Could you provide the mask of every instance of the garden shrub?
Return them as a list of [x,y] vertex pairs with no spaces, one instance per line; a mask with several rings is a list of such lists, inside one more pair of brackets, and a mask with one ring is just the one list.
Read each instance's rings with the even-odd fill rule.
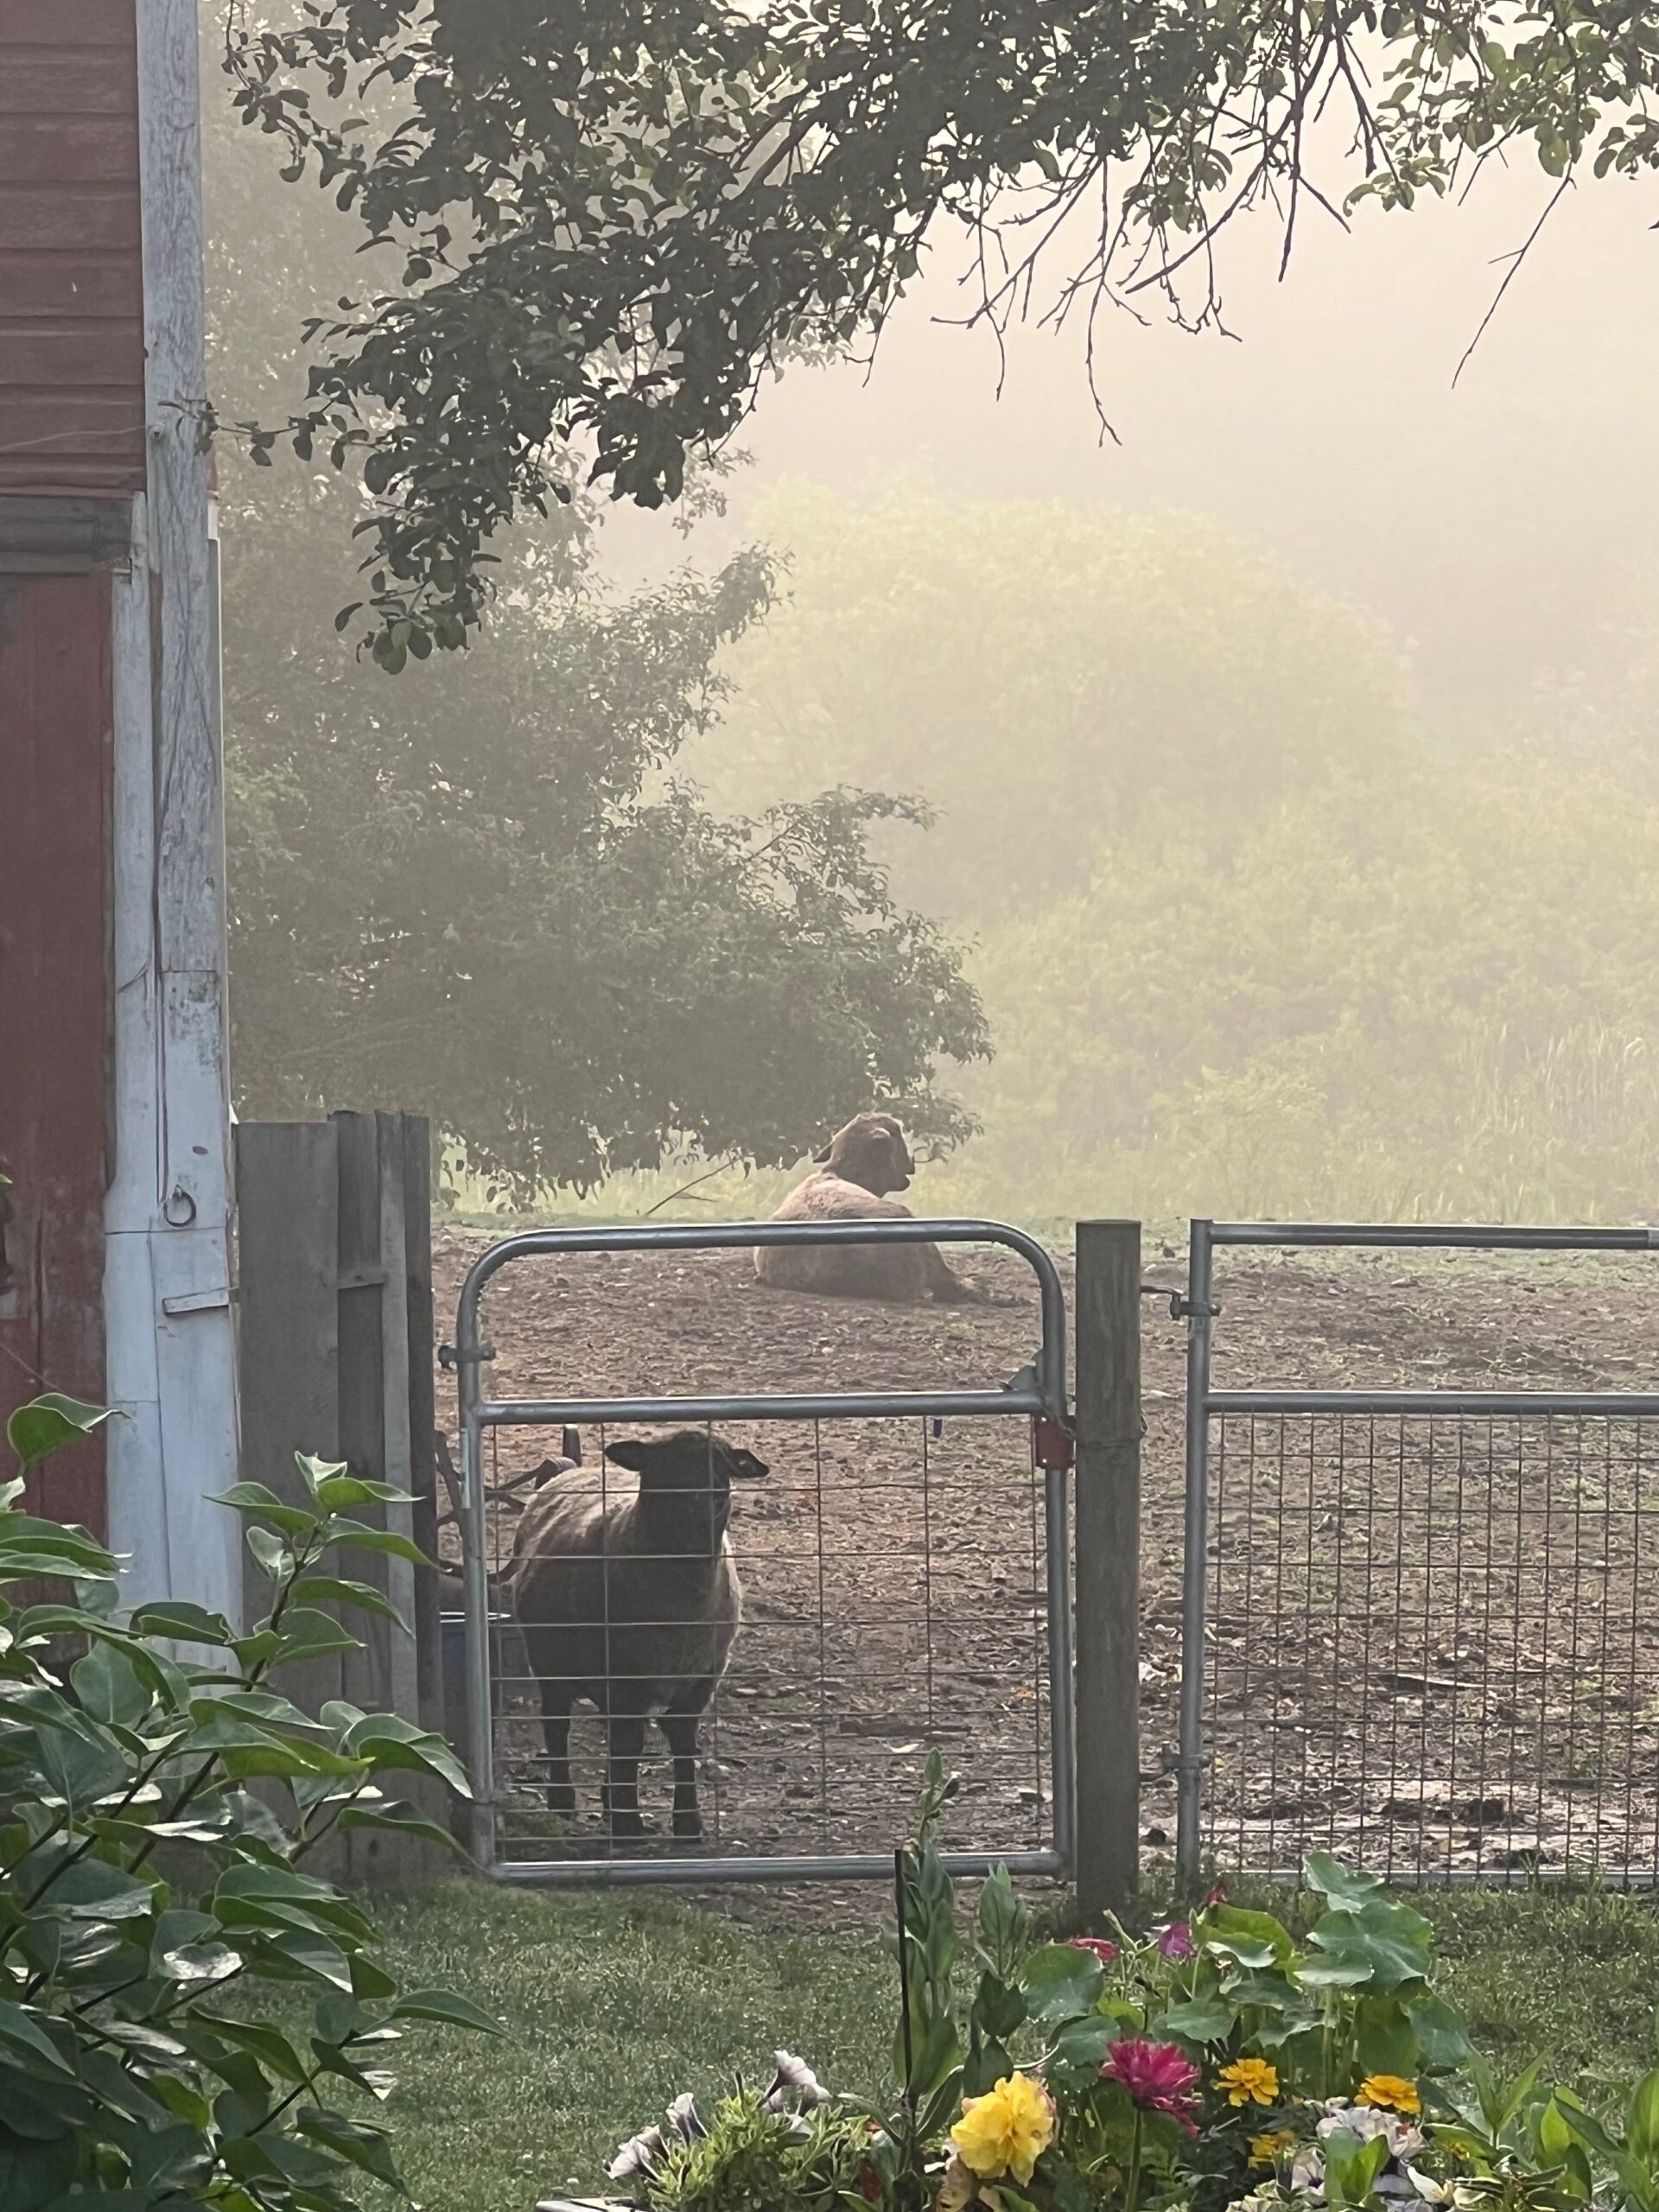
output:
[[[249,1549],[270,1585],[269,1611],[245,1635],[221,1615],[184,1602],[121,1610],[116,1559],[87,1532],[26,1510],[22,1472],[0,1488],[0,2199],[5,2212],[213,2206],[216,2212],[352,2212],[365,2179],[405,2194],[386,2126],[376,2114],[394,2082],[385,2063],[411,2019],[492,2028],[478,2007],[446,1992],[401,1990],[378,1955],[372,1923],[358,1901],[306,1870],[306,1861],[331,1833],[377,1827],[448,1843],[447,1831],[381,1792],[389,1776],[430,1775],[465,1795],[467,1780],[445,1741],[403,1720],[334,1701],[312,1718],[272,1687],[284,1666],[358,1646],[339,1613],[391,1611],[380,1592],[338,1572],[336,1555],[370,1550],[421,1559],[405,1539],[353,1519],[353,1508],[403,1494],[302,1456],[306,1503],[289,1505],[257,1483],[238,1483],[222,1501],[247,1522]],[[7,1427],[21,1468],[29,1468],[107,1419],[102,1410],[52,1395],[19,1409]]]

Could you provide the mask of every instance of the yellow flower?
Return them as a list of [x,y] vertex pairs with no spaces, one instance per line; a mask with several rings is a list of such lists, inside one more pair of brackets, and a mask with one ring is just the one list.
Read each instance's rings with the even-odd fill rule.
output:
[[1414,2083],[1403,2077],[1381,2073],[1368,2076],[1358,2089],[1357,2101],[1359,2104],[1411,2116],[1420,2114],[1421,2108],[1420,2095]]
[[1257,2057],[1245,2056],[1223,2069],[1217,2077],[1217,2087],[1226,2093],[1230,2103],[1236,2108],[1252,2102],[1265,2107],[1275,2102],[1280,2093],[1276,2070],[1272,2063]]
[[1286,2128],[1254,2136],[1248,2140],[1252,2164],[1268,2167],[1274,2164],[1281,2154],[1294,2144],[1296,2138],[1294,2129]]
[[963,2116],[952,2130],[950,2139],[963,2163],[976,2174],[988,2180],[1010,2175],[1022,2186],[1030,2181],[1037,2159],[1055,2138],[1055,2107],[1045,2088],[1027,2076],[1017,2072],[998,2082],[986,2095],[964,2101]]

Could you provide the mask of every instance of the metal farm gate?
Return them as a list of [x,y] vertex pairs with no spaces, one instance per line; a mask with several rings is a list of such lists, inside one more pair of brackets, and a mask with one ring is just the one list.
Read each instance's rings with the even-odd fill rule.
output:
[[[927,1748],[937,1744],[965,1778],[961,1815],[969,1844],[949,1860],[958,1872],[1066,1873],[1073,1858],[1074,1803],[1065,1312],[1060,1281],[1051,1255],[1023,1232],[994,1223],[901,1220],[868,1224],[661,1225],[528,1232],[493,1246],[472,1267],[461,1294],[455,1347],[461,1416],[468,1762],[475,1791],[474,1857],[499,1881],[541,1885],[840,1879],[891,1875],[893,1839],[906,1830]],[[506,1267],[607,1254],[614,1263],[772,1245],[918,1243],[999,1244],[1020,1255],[1038,1279],[1041,1338],[1033,1362],[1002,1388],[598,1397],[495,1396],[486,1386],[497,1349],[486,1341],[480,1313],[488,1285]],[[577,1810],[551,1809],[529,1644],[497,1589],[538,1471],[502,1467],[501,1447],[559,1452],[561,1433],[576,1431],[582,1465],[555,1478],[603,1506],[632,1496],[632,1484],[607,1471],[606,1449],[637,1424],[696,1427],[714,1433],[733,1446],[760,1445],[768,1479],[734,1487],[731,1536],[745,1586],[744,1618],[699,1744],[708,1844],[671,1841],[660,1764],[641,1770],[646,1835],[620,1836],[594,1819],[603,1732],[578,1723],[571,1764]],[[559,1275],[537,1287],[580,1313],[582,1292]],[[606,1605],[620,1570],[604,1563]],[[622,1640],[606,1613],[607,1651]]]
[[1659,1865],[1659,1395],[1543,1390],[1217,1389],[1211,1376],[1217,1250],[1375,1248],[1479,1253],[1648,1254],[1659,1245],[1659,1230],[1192,1224],[1189,1282],[1178,1868],[1194,1885],[1205,1866],[1294,1879],[1308,1848],[1332,1849],[1398,1882],[1497,1881],[1592,1875],[1612,1884],[1651,1885]]

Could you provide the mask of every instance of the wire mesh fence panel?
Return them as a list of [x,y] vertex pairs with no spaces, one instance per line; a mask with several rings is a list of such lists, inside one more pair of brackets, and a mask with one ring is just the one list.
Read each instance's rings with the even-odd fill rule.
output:
[[1291,1413],[1214,1415],[1209,1434],[1208,1592],[1205,1631],[1206,1850],[1223,1868],[1291,1873],[1311,1848],[1333,1849],[1394,1878],[1502,1880],[1575,1873],[1648,1884],[1659,1868],[1658,1423],[1643,1417]]
[[[963,1822],[977,1851],[1042,1850],[1052,1832],[1045,1478],[1033,1464],[1028,1421],[906,1419],[721,1423],[699,1432],[701,1466],[647,1526],[639,1499],[653,1478],[615,1463],[664,1431],[634,1425],[588,1428],[581,1468],[550,1471],[539,1489],[522,1478],[559,1451],[557,1431],[490,1429],[484,1442],[489,1570],[517,1599],[515,1619],[502,1598],[494,1639],[495,1781],[500,1855],[514,1861],[670,1857],[687,1847],[728,1858],[885,1852],[911,1817],[927,1750],[938,1745],[963,1776]],[[710,1566],[719,1549],[709,1437],[766,1467],[731,1478],[727,1539],[741,1605]],[[607,1765],[607,1707],[625,1756],[639,1756],[637,1789]],[[543,1711],[552,1679],[556,1726],[569,1709],[568,1770]],[[698,1819],[688,1817],[694,1771]]]

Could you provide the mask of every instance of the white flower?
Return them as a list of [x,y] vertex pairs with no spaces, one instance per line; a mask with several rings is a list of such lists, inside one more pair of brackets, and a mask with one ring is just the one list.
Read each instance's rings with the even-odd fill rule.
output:
[[1298,2149],[1293,2160],[1290,2179],[1292,2191],[1323,2201],[1324,2161],[1320,2152],[1314,2146],[1304,2145]]
[[686,2092],[676,2098],[668,2108],[666,2116],[670,2123],[686,2142],[706,2137],[707,2130],[697,2113],[691,2093]]
[[830,2102],[830,2093],[826,2091],[805,2062],[784,2050],[774,2051],[776,2075],[766,2099],[767,2108],[777,2113],[784,2109],[786,2093],[794,2091],[804,2107],[810,2108]]
[[1401,2114],[1373,2107],[1350,2105],[1338,2099],[1326,2102],[1323,2116],[1316,2125],[1316,2135],[1324,2139],[1338,2132],[1350,2132],[1366,2143],[1381,2136],[1387,2140],[1391,2159],[1404,2160],[1414,2156],[1425,2147],[1426,2139],[1420,2126]]
[[650,2171],[664,2149],[664,2140],[660,2128],[653,2126],[631,2139],[622,2145],[607,2169],[608,2177],[613,2180],[623,2180]]

